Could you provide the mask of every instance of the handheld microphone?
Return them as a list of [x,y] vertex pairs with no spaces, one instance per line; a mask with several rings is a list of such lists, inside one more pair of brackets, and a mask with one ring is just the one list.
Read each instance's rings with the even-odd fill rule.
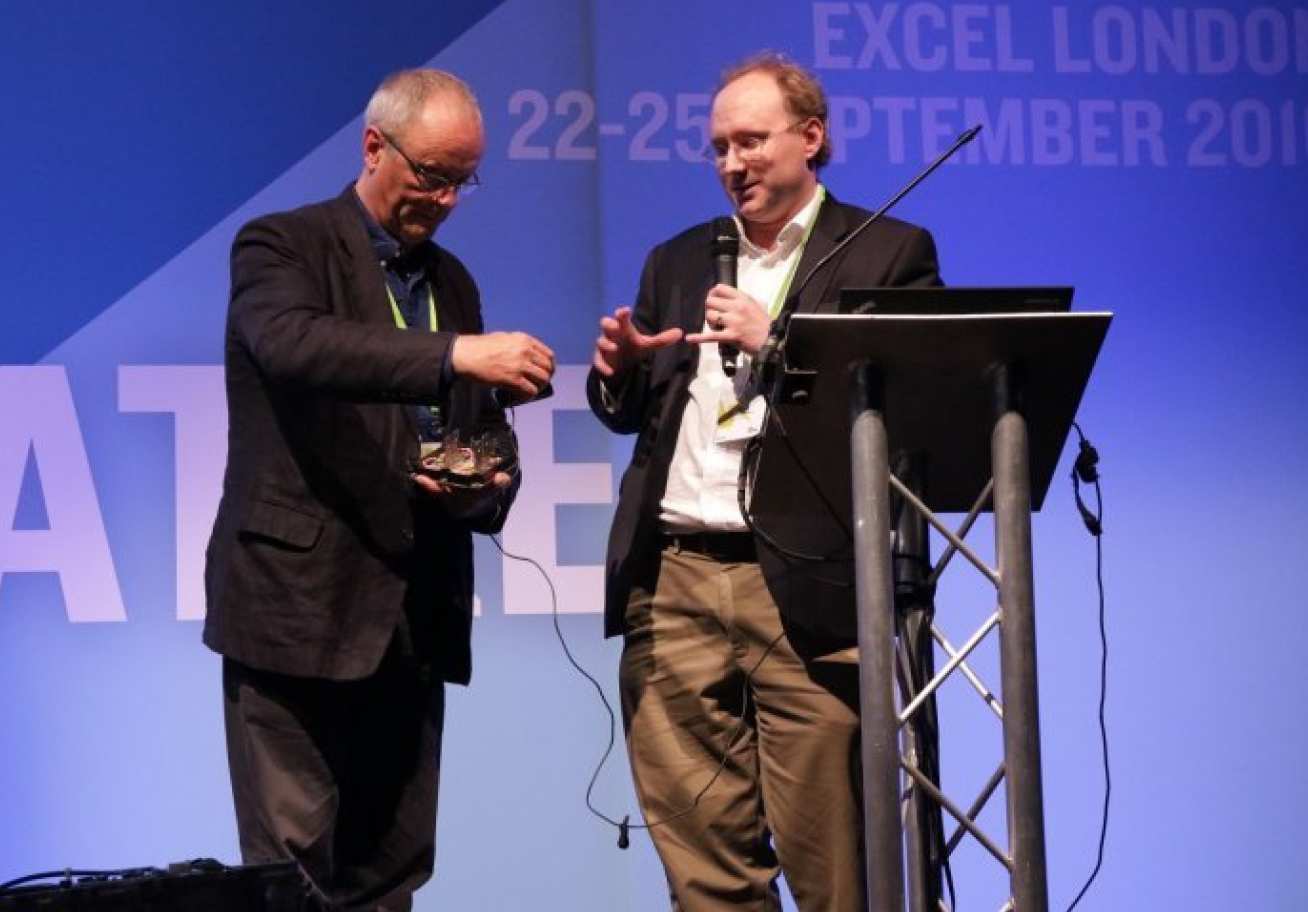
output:
[[878,220],[904,197],[965,145],[973,140],[983,127],[978,124],[963,132],[947,150],[940,155],[881,207],[853,230],[825,256],[814,265],[795,289],[789,294],[771,328],[768,337],[753,362],[754,377],[767,386],[775,375],[775,361],[790,318],[798,306],[800,294],[814,276],[870,225]]
[[[716,283],[733,287],[737,286],[737,259],[739,251],[739,231],[735,219],[728,217],[718,217],[713,220],[712,228],[711,252],[714,262]],[[721,342],[719,348],[723,371],[730,378],[736,374],[738,367],[739,350],[735,347]]]

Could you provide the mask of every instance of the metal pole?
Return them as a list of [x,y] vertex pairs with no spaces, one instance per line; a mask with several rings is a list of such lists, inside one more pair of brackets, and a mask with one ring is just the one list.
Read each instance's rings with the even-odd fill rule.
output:
[[855,549],[855,570],[860,672],[861,742],[865,839],[866,908],[871,912],[904,912],[904,878],[899,803],[899,772],[898,725],[894,702],[894,609],[890,551],[890,521],[888,447],[884,420],[881,378],[871,364],[863,363],[853,369],[851,388],[851,478]]
[[1014,365],[1005,365],[996,370],[993,377],[996,420],[991,437],[996,545],[999,573],[1001,677],[1004,706],[1003,728],[1010,853],[1013,862],[1011,883],[1015,912],[1046,912],[1048,905],[1041,772],[1031,534],[1031,502],[1027,424],[1021,412],[1021,374]]

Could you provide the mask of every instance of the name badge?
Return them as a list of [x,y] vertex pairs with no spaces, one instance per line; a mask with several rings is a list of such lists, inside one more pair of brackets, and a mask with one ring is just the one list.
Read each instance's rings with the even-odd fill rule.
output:
[[717,405],[717,421],[715,427],[714,442],[720,444],[736,444],[756,436],[761,432],[764,409],[764,403],[761,397],[750,394],[742,389],[743,397],[738,396],[737,389],[725,386],[721,389]]

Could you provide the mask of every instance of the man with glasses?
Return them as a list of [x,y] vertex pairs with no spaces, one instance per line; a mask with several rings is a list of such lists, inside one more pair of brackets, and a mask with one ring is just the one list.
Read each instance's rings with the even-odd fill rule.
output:
[[386,78],[367,105],[359,178],[336,199],[254,220],[234,240],[225,360],[230,431],[223,495],[208,552],[205,642],[222,656],[228,754],[242,854],[247,863],[294,859],[311,881],[318,904],[331,909],[410,909],[412,893],[431,875],[445,683],[469,680],[473,577],[471,533],[501,529],[519,482],[516,471],[496,472],[480,486],[457,487],[420,472],[421,446],[489,429],[508,435],[498,400],[521,401],[535,396],[553,375],[554,355],[544,344],[522,333],[483,333],[478,290],[462,263],[430,237],[477,181],[484,140],[480,111],[468,87],[447,72],[411,69]]
[[[605,633],[624,636],[620,681],[629,754],[642,809],[668,877],[675,910],[780,910],[775,878],[782,871],[800,909],[830,912],[864,909],[858,762],[858,705],[853,586],[829,585],[830,577],[853,579],[847,564],[823,564],[824,584],[748,532],[737,501],[737,477],[746,443],[760,432],[764,406],[749,367],[789,289],[870,213],[836,201],[817,179],[829,156],[826,100],[815,78],[783,57],[766,53],[726,72],[712,102],[710,155],[741,230],[737,288],[714,283],[710,224],[698,225],[653,249],[646,261],[635,306],[602,318],[587,389],[592,410],[613,431],[638,434],[608,542]],[[801,290],[798,312],[833,312],[842,286],[939,284],[935,247],[927,231],[885,218],[857,237]],[[724,372],[720,345],[738,348],[742,363],[731,376]]]

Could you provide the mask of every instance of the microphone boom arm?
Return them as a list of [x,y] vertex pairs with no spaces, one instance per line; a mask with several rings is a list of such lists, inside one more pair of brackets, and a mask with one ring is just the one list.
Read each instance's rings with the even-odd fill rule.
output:
[[791,316],[797,308],[800,294],[818,271],[830,261],[867,228],[882,217],[918,185],[949,159],[961,148],[974,139],[983,127],[978,123],[962,133],[953,144],[876,211],[859,225],[810,269],[796,289],[788,295],[779,313],[772,323],[767,339],[754,361],[753,369],[764,390],[771,385],[775,375],[775,362]]

